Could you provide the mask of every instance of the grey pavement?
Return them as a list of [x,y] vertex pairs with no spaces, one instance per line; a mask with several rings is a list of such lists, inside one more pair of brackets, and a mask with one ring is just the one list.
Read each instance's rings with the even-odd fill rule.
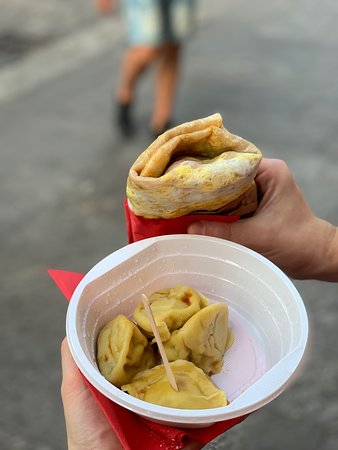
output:
[[90,1],[76,0],[28,0],[1,0],[0,29],[0,67],[13,62],[42,47],[48,45],[57,39],[73,33],[81,28],[90,26],[99,20],[98,14],[96,13],[94,0]]
[[[122,205],[128,167],[150,142],[147,130],[152,98],[151,74],[146,75],[139,87],[135,112],[138,123],[138,133],[134,139],[123,140],[115,130],[112,117],[114,88],[117,81],[119,62],[124,46],[123,22],[119,14],[103,19],[81,1],[8,1],[1,4],[0,31],[32,37],[46,37],[43,43],[9,59],[4,56],[0,65],[0,134],[1,138],[0,193],[1,292],[0,297],[0,399],[0,448],[6,450],[66,450],[64,422],[59,392],[61,380],[59,346],[64,335],[67,303],[47,275],[47,267],[86,273],[97,261],[127,243]],[[176,123],[220,111],[225,125],[231,131],[255,143],[267,157],[280,157],[288,163],[314,211],[323,218],[338,224],[338,144],[338,27],[338,4],[333,0],[280,0],[232,1],[213,0],[200,3],[199,26],[194,38],[187,42],[175,112]],[[208,445],[208,449],[257,450],[332,450],[337,448],[338,436],[338,284],[314,281],[294,282],[306,303],[310,322],[310,341],[306,359],[296,381],[278,398]]]

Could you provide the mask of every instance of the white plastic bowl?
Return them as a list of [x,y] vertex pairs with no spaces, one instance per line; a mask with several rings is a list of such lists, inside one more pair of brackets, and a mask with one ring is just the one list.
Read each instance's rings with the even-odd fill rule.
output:
[[[72,297],[67,313],[66,330],[71,352],[79,368],[85,376],[97,389],[111,400],[136,413],[156,422],[180,427],[200,427],[247,414],[265,405],[282,392],[288,382],[292,379],[305,351],[308,333],[307,315],[300,295],[288,277],[266,258],[242,246],[221,239],[190,235],[171,235],[147,239],[127,246],[108,256],[92,268],[79,284]],[[97,335],[101,328],[110,320],[120,313],[131,316],[143,293],[149,295],[157,290],[172,286],[178,283],[186,284],[207,296],[211,301],[224,302],[229,306],[229,323],[234,335],[234,343],[224,356],[224,364],[221,373],[211,377],[217,386],[225,391],[230,404],[224,407],[202,410],[186,410],[169,408],[155,405],[136,399],[109,383],[98,371],[95,355]]]

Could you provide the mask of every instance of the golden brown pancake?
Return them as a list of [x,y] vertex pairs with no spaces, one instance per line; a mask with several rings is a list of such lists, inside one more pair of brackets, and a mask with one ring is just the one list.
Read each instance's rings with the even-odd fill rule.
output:
[[260,150],[253,144],[231,133],[223,127],[221,115],[217,113],[208,117],[181,124],[167,131],[157,138],[137,159],[130,169],[127,182],[127,194],[129,207],[136,215],[148,218],[172,218],[196,212],[207,212],[224,213],[228,208],[232,215],[238,212],[242,215],[254,211],[257,206],[254,178],[262,156]]

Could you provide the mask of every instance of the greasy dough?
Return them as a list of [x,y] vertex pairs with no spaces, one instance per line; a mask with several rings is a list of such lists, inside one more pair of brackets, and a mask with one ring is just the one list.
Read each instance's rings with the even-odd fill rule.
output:
[[[176,285],[176,286],[155,292],[149,297],[149,300],[156,324],[162,341],[170,339],[170,332],[179,328],[194,314],[209,303],[206,297],[187,286],[183,285]],[[141,302],[134,311],[134,319],[142,330],[149,336],[153,336],[151,325],[145,312],[143,304]]]
[[167,377],[165,369],[163,365],[156,366],[149,370],[138,373],[129,384],[122,386],[122,390],[139,399],[155,404],[172,408],[187,409],[204,409],[221,407],[227,405],[227,399],[225,393],[217,387],[204,372],[189,361],[179,360],[169,363],[174,375],[178,390],[177,392],[172,388]]
[[211,375],[220,372],[223,364],[223,357],[226,350],[231,342],[231,334],[228,328],[228,308],[226,304],[222,303],[214,303],[202,309],[191,317],[180,329],[172,332],[170,339],[163,343],[169,361],[180,359],[185,359],[190,361],[203,370],[206,374]]
[[223,127],[221,115],[217,113],[211,116],[182,124],[169,130],[157,138],[137,159],[130,169],[127,182],[127,195],[129,207],[136,215],[148,218],[170,218],[177,217],[197,211],[213,211],[223,209],[252,188],[253,182],[257,169],[262,157],[260,150],[251,143],[231,133]]
[[156,365],[158,361],[152,347],[148,342],[147,338],[143,335],[136,325],[123,315],[120,314],[104,326],[99,334],[97,344],[97,361],[101,374],[109,381],[117,387],[129,382],[137,372],[150,368]]

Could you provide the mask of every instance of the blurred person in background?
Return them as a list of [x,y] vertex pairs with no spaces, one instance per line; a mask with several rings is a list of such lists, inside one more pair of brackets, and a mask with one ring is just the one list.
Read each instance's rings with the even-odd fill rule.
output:
[[[132,111],[137,83],[144,72],[154,63],[155,69],[154,94],[152,114],[149,123],[149,130],[154,138],[172,126],[172,119],[174,102],[180,68],[180,59],[183,42],[190,36],[194,28],[195,10],[195,0],[123,0],[127,29],[128,41],[129,45],[123,56],[120,71],[120,78],[116,93],[117,113],[117,124],[123,135],[130,136],[135,130]],[[102,3],[102,9],[107,10],[107,3],[115,0],[95,0]]]
[[117,4],[117,0],[95,0],[95,4],[98,11],[103,14],[109,14],[115,11]]

